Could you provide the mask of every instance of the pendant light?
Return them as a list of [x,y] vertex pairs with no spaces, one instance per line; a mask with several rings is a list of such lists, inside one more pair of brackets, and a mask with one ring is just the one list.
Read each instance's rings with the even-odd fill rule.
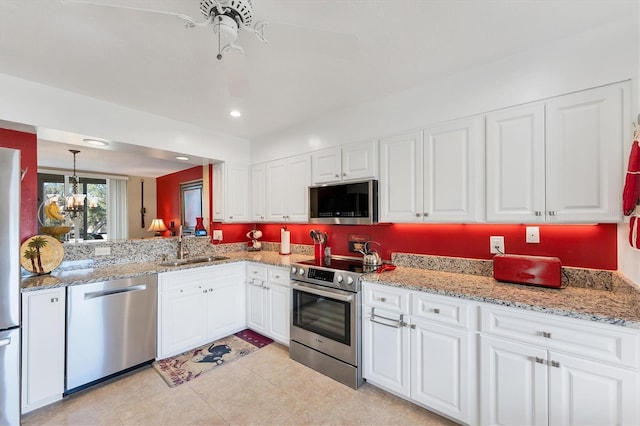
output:
[[73,175],[70,179],[72,186],[72,190],[70,194],[66,197],[66,203],[65,210],[74,218],[84,211],[86,194],[80,193],[79,194],[78,189],[79,179],[76,174],[76,155],[81,151],[77,150],[69,150],[73,155]]

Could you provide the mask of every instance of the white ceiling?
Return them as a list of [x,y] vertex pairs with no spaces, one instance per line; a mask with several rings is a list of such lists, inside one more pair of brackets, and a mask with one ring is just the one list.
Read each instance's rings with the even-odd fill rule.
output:
[[[210,27],[186,30],[181,19],[172,16],[50,0],[0,0],[0,72],[200,126],[212,130],[254,140],[329,112],[405,90],[427,81],[479,65],[625,17],[634,0],[253,0],[255,19],[271,22],[265,31],[270,44],[263,44],[250,34],[242,32],[236,42],[245,49],[245,56],[216,59],[217,41]],[[108,3],[183,13],[201,20],[198,0],[99,0]],[[246,61],[251,92],[241,99],[229,94],[224,61]],[[338,42],[345,33],[358,42],[355,54]],[[239,108],[244,116],[237,120],[228,115],[232,108]]]

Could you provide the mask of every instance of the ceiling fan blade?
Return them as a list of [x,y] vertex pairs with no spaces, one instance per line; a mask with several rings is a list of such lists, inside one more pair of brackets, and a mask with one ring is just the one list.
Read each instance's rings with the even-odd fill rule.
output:
[[302,50],[307,50],[312,52],[329,56],[348,58],[352,57],[359,52],[359,41],[355,34],[342,33],[304,27],[287,23],[281,22],[277,21],[269,21],[265,31],[265,37],[268,42],[274,45],[291,47]]
[[248,68],[244,54],[230,52],[225,54],[220,61],[224,67],[227,77],[228,86],[231,96],[241,98],[250,95],[251,90],[248,75]]
[[174,16],[179,18],[187,22],[187,25],[193,26],[194,25],[201,25],[208,24],[210,21],[198,22],[193,18],[187,15],[179,13],[160,10],[143,8],[136,7],[130,6],[99,2],[95,1],[87,0],[61,0],[62,3],[80,4],[87,5],[123,9],[144,12]]

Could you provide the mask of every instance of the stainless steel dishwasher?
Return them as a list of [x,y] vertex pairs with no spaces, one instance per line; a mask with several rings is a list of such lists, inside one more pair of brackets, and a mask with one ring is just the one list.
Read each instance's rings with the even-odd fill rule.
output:
[[69,394],[82,389],[104,379],[137,367],[155,359],[157,327],[157,274],[100,282],[67,287],[67,303],[66,373],[65,394]]

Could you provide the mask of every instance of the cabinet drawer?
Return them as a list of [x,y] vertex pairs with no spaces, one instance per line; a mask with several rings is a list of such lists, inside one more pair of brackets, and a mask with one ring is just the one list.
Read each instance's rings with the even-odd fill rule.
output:
[[290,283],[289,273],[288,269],[278,268],[271,268],[271,266],[268,270],[268,281],[271,283],[279,284],[288,286]]
[[251,264],[247,264],[247,279],[254,279],[263,281],[267,281],[267,267],[259,265]]
[[547,349],[553,349],[576,354],[581,356],[637,368],[638,364],[638,331],[611,325],[603,324],[548,314],[542,314],[526,312],[516,309],[488,307],[481,307],[481,332],[489,333],[540,345]]
[[374,307],[380,307],[389,310],[405,313],[409,313],[409,291],[407,290],[367,283],[363,283],[363,304]]
[[412,307],[411,314],[416,317],[436,321],[445,324],[469,328],[469,303],[464,301],[448,297],[440,297],[426,293],[416,292],[412,292]]

